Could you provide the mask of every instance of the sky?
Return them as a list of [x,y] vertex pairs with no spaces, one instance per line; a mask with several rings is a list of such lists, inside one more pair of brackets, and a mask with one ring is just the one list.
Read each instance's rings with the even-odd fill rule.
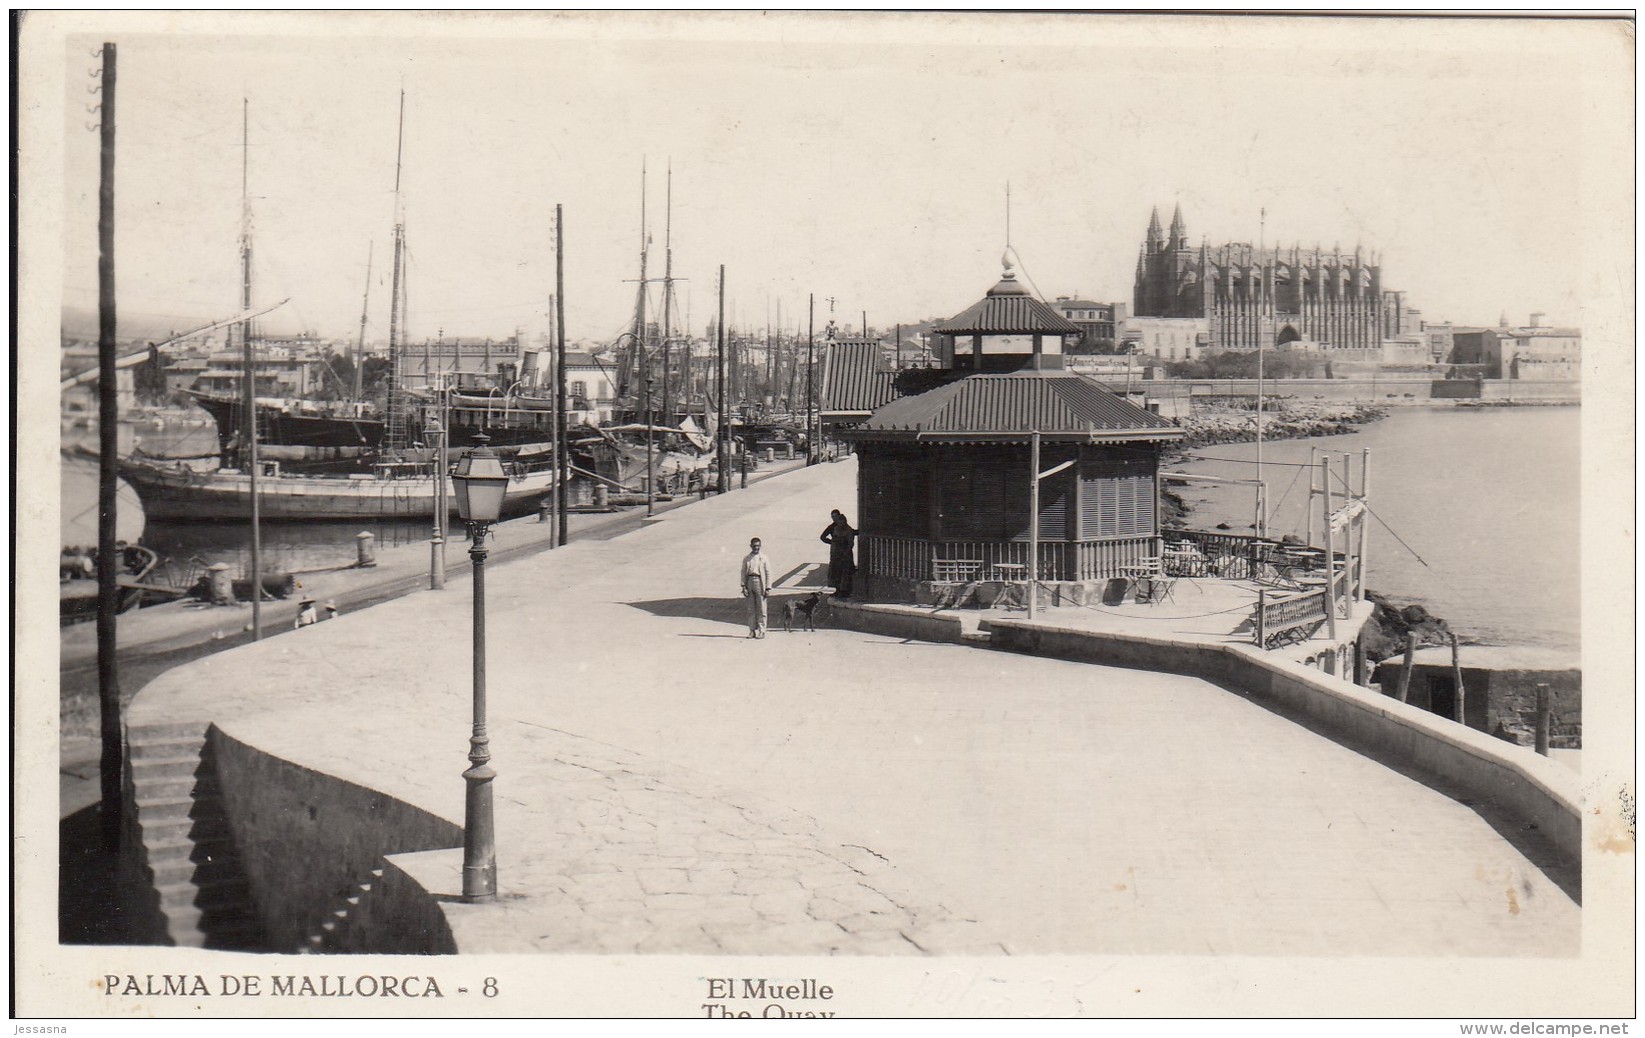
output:
[[150,336],[238,312],[243,103],[250,116],[245,177],[253,216],[254,304],[285,300],[267,329],[357,336],[371,259],[367,339],[386,338],[399,98],[406,94],[402,178],[410,336],[542,334],[554,288],[554,205],[564,206],[567,337],[606,342],[632,321],[641,247],[642,163],[653,279],[663,276],[667,178],[672,167],[672,244],[680,313],[700,333],[712,318],[719,265],[725,265],[728,320],[740,329],[803,328],[808,293],[816,295],[817,321],[882,326],[956,314],[995,282],[1008,238],[1038,293],[1126,301],[1150,208],[1181,204],[1190,238],[1380,251],[1386,287],[1404,290],[1428,320],[1580,323],[1601,271],[1583,241],[1603,219],[1632,221],[1631,197],[1613,214],[1581,173],[1610,158],[1631,170],[1632,142],[1608,109],[1631,96],[1631,45],[1612,23],[1587,21],[954,15],[636,14],[469,17],[458,15],[148,16],[68,39],[62,99],[63,306],[88,313],[96,307],[97,135],[86,128],[92,53],[104,39],[118,44],[116,256],[123,333]]

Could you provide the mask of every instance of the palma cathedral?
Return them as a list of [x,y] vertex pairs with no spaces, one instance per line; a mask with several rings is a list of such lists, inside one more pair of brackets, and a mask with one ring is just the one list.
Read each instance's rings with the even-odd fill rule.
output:
[[1380,258],[1372,255],[1368,262],[1357,247],[1349,257],[1337,249],[1259,248],[1243,243],[1190,245],[1179,204],[1167,231],[1162,231],[1157,206],[1153,211],[1137,264],[1133,303],[1136,316],[1204,319],[1208,349],[1253,350],[1301,341],[1317,343],[1325,349],[1379,349],[1382,343],[1383,299]]

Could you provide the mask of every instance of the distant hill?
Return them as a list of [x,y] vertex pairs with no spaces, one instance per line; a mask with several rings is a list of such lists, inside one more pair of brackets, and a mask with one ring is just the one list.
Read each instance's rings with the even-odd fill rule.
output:
[[[117,341],[157,341],[173,333],[181,333],[234,315],[233,307],[225,307],[221,312],[189,315],[163,314],[135,309],[117,309]],[[96,308],[65,303],[61,311],[62,333],[65,337],[94,342],[99,334],[99,320]],[[274,325],[263,329],[270,334],[293,334],[297,329]],[[221,342],[224,334],[220,329],[212,335]]]

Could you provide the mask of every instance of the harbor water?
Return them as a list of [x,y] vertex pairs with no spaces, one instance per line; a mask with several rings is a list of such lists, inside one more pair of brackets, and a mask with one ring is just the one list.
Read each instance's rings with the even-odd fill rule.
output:
[[[1306,534],[1310,447],[1332,452],[1334,472],[1340,474],[1343,452],[1353,455],[1353,484],[1358,488],[1361,450],[1371,450],[1371,588],[1397,601],[1421,604],[1465,635],[1482,642],[1537,645],[1575,651],[1580,645],[1580,410],[1575,407],[1403,407],[1352,435],[1269,442],[1264,445],[1264,476],[1269,488],[1271,535]],[[427,541],[430,522],[266,523],[263,533],[264,571],[301,573],[350,565],[355,559],[357,533],[371,532],[381,548]],[[245,523],[172,523],[148,521],[141,542],[184,568],[226,562],[238,574],[250,568]],[[1205,530],[1225,521],[1234,532],[1248,532],[1254,517],[1254,494],[1249,487],[1201,483],[1175,488],[1192,510],[1188,525]],[[1255,479],[1256,444],[1239,442],[1198,448],[1182,471],[1238,479]],[[154,454],[208,453],[217,446],[210,426],[137,426],[137,445]],[[95,464],[84,469],[94,488]]]
[[[262,568],[265,573],[304,573],[350,566],[357,558],[357,534],[371,532],[379,549],[429,540],[433,523],[427,518],[408,521],[358,520],[343,522],[266,523],[262,530]],[[147,519],[139,541],[172,564],[168,572],[191,575],[216,562],[226,563],[236,575],[250,572],[247,524],[232,522],[169,522]],[[202,415],[201,421],[189,423],[131,423],[132,444],[147,453],[165,457],[188,457],[213,453],[217,448],[215,426]],[[96,461],[64,458],[63,480],[65,501],[87,499],[95,506]],[[94,432],[77,441],[65,434],[65,445],[80,443],[95,448]],[[464,532],[453,519],[448,534],[460,543]],[[95,511],[91,512],[92,537],[84,543],[95,543]]]
[[[1331,453],[1333,473],[1341,477],[1343,452],[1352,456],[1352,485],[1359,490],[1361,450],[1370,449],[1370,588],[1398,602],[1421,604],[1460,634],[1485,643],[1535,645],[1575,652],[1580,646],[1580,408],[1560,407],[1403,407],[1354,434],[1264,443],[1264,479],[1269,489],[1269,535],[1307,534],[1310,447]],[[1251,487],[1193,483],[1174,489],[1190,507],[1189,527],[1207,530],[1224,521],[1235,532],[1248,534],[1256,511]],[[1234,479],[1255,479],[1256,444],[1240,443],[1197,448],[1181,471]],[[1342,482],[1333,477],[1333,493],[1341,495]]]

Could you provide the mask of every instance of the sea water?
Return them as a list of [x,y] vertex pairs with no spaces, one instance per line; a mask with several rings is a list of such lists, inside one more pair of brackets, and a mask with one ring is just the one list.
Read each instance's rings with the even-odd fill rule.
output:
[[[1343,451],[1352,457],[1352,488],[1359,491],[1362,450],[1370,449],[1370,546],[1368,587],[1397,601],[1421,604],[1460,633],[1488,643],[1536,645],[1574,651],[1580,648],[1580,409],[1576,407],[1420,407],[1404,407],[1351,435],[1268,442],[1263,445],[1263,478],[1269,490],[1269,535],[1307,534],[1310,446],[1330,453],[1334,491],[1340,504]],[[1252,487],[1197,483],[1175,489],[1191,507],[1190,528],[1209,529],[1224,521],[1237,533],[1249,533],[1255,512]],[[1255,479],[1256,444],[1242,443],[1197,448],[1181,471],[1230,478]],[[1631,548],[1618,544],[1619,564],[1631,564]],[[1315,518],[1315,541],[1322,544],[1321,523]]]

